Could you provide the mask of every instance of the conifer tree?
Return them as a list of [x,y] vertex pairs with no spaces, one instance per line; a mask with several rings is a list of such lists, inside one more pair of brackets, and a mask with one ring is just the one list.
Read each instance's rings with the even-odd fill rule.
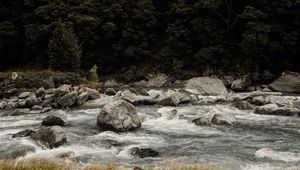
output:
[[53,33],[52,37],[49,42],[48,46],[49,50],[49,63],[51,70],[73,71],[79,70],[80,69],[81,61],[81,49],[75,36],[72,29],[68,28],[67,27],[63,22],[59,21]]

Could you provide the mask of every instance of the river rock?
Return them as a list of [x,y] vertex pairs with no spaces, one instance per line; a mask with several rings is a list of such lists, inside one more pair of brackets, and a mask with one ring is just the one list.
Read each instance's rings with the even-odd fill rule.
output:
[[161,87],[166,86],[170,84],[169,77],[167,75],[163,74],[159,74],[152,76],[148,81],[148,86],[151,87]]
[[131,103],[132,104],[136,106],[141,105],[152,105],[157,104],[158,100],[158,96],[157,95],[155,96],[142,96],[136,95],[127,90],[124,90],[126,91],[116,94],[116,96],[120,96],[120,98]]
[[172,95],[170,96],[169,96],[159,101],[158,104],[165,106],[178,106],[180,102],[176,97],[177,96]]
[[46,146],[50,148],[50,149],[61,146],[62,145],[67,142],[65,131],[59,126],[53,126],[51,127],[43,128],[39,130],[35,133],[30,136],[33,140],[37,141]]
[[60,98],[57,102],[57,104],[63,107],[69,107],[74,105],[76,101],[78,95],[77,91],[72,91],[74,92],[71,92],[67,94]]
[[15,159],[17,158],[26,156],[29,153],[34,153],[36,151],[35,147],[28,145],[19,145],[21,146],[16,146],[12,148],[8,148],[7,153],[7,159]]
[[0,109],[4,109],[6,107],[7,103],[8,102],[2,101],[0,101]]
[[234,100],[233,105],[234,107],[239,109],[242,110],[249,110],[254,109],[254,106],[250,103],[248,101],[244,101],[239,100],[235,101]]
[[29,129],[25,129],[27,130],[24,130],[12,135],[12,138],[21,137],[26,137],[30,136],[35,133],[37,132],[34,131]]
[[115,89],[111,88],[107,88],[104,93],[107,95],[112,96],[113,96],[117,93]]
[[66,126],[68,123],[66,112],[61,110],[57,110],[59,111],[54,111],[48,116],[43,119],[42,124],[42,125],[47,126],[52,126],[56,125],[61,126]]
[[16,109],[11,112],[10,112],[8,116],[17,116],[26,115],[30,114],[30,109],[24,108],[26,109]]
[[159,156],[159,152],[152,150],[154,149],[148,148],[139,148],[135,147],[131,149],[130,154],[133,156],[141,158],[152,157],[157,157]]
[[36,95],[37,97],[41,97],[45,95],[46,93],[46,92],[45,88],[42,87],[40,88],[36,91]]
[[211,119],[210,119],[207,117],[202,117],[195,119],[192,121],[195,125],[200,126],[210,126],[211,124]]
[[104,83],[104,87],[114,87],[119,86],[119,83],[114,79],[110,79],[112,80],[108,80]]
[[232,82],[231,89],[238,92],[244,91],[252,84],[252,80],[251,80],[250,76],[246,75],[242,76],[241,78],[237,79]]
[[66,152],[60,153],[55,156],[55,158],[64,159],[66,159],[71,158],[75,156],[75,152],[71,151]]
[[141,120],[138,115],[136,109],[133,105],[128,102],[124,100],[119,100],[106,104],[99,114],[97,120],[97,125],[106,129],[122,132],[123,132],[138,128],[141,126]]
[[27,96],[28,98],[31,93],[29,92],[23,92],[19,94],[18,98],[23,99],[27,98]]
[[79,104],[79,106],[85,103],[89,98],[89,93],[87,92],[83,92],[77,97],[76,102],[78,106]]
[[33,106],[38,105],[40,102],[38,98],[37,98],[35,94],[31,94],[30,96],[26,98],[26,106],[30,108]]
[[270,83],[270,88],[275,91],[283,92],[294,93],[300,93],[300,75],[299,73],[291,72],[284,72],[280,77],[271,84]]
[[67,85],[65,84],[63,85],[62,85],[58,88],[54,90],[54,98],[57,100],[64,96],[65,95],[71,92],[71,85]]
[[215,114],[212,119],[212,121],[211,119],[212,124],[223,126],[229,126],[233,125],[236,121],[236,119],[232,116],[231,116],[228,114]]
[[150,96],[149,93],[142,88],[140,87],[133,87],[129,89],[130,92],[136,95],[145,96]]
[[99,99],[101,96],[99,92],[97,90],[86,87],[85,90],[88,94],[89,95],[89,99],[92,100]]
[[194,78],[187,81],[184,88],[185,90],[193,94],[202,95],[227,95],[228,93],[222,81],[219,79],[207,77],[197,77],[199,78]]
[[254,112],[256,114],[274,115],[291,116],[295,114],[297,114],[297,110],[295,110],[291,108],[283,107],[279,107],[275,104],[266,104],[268,105],[261,106],[256,108]]

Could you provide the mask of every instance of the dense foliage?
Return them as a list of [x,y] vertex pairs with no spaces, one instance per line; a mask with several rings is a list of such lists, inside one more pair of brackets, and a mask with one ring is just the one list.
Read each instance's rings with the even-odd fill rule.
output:
[[[260,72],[267,70],[278,73],[284,70],[290,70],[299,71],[300,65],[299,50],[300,28],[300,4],[299,0],[161,0],[12,0],[0,0],[0,48],[1,54],[0,70],[26,65],[44,68],[50,68],[53,56],[64,58],[76,68],[81,55],[81,69],[89,69],[96,64],[103,74],[119,70],[123,67],[133,65],[150,64],[161,70],[176,72],[183,70],[195,70],[203,73],[214,74],[220,72],[230,72],[243,71]],[[68,35],[64,37],[54,37],[58,21],[62,22]],[[59,70],[69,69],[62,63],[52,64]],[[57,44],[65,44],[53,51],[51,38]],[[59,53],[54,54],[55,50]]]

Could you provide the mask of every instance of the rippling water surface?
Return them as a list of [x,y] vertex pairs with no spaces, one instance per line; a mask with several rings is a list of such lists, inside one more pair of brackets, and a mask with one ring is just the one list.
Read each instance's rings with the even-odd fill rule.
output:
[[[149,106],[137,107],[139,114],[143,119],[143,123],[141,129],[132,132],[124,133],[118,133],[107,131],[103,131],[96,126],[96,119],[99,109],[74,110],[68,113],[69,124],[66,128],[68,144],[52,150],[44,150],[27,138],[17,139],[11,138],[12,134],[25,129],[39,129],[42,120],[47,114],[36,114],[14,117],[0,117],[0,160],[2,154],[6,152],[8,147],[18,144],[32,145],[38,149],[36,153],[28,154],[26,158],[54,158],[57,154],[69,151],[73,151],[75,155],[72,160],[85,163],[90,162],[112,162],[128,166],[155,165],[167,162],[195,163],[202,162],[211,164],[226,169],[297,169],[300,164],[300,119],[296,117],[270,116],[253,114],[252,111],[242,111],[234,108],[229,104],[225,105],[190,105],[177,107],[178,112],[185,116],[169,120],[165,114],[168,110],[175,109],[171,107]],[[232,127],[199,127],[190,122],[201,115],[209,112],[216,113],[228,113],[234,115],[238,122],[238,124]],[[132,147],[151,148],[161,153],[160,157],[156,158],[137,159],[130,156],[129,152]],[[108,139],[120,142],[121,146],[110,148],[103,142]]]

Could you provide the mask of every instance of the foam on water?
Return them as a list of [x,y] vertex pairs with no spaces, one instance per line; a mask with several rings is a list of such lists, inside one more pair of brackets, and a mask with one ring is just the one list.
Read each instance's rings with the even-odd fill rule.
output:
[[275,160],[287,162],[299,162],[300,160],[300,153],[289,152],[277,151],[273,150],[270,148],[262,148],[258,150],[257,150],[255,154],[256,157],[261,158],[269,158],[273,160]]

